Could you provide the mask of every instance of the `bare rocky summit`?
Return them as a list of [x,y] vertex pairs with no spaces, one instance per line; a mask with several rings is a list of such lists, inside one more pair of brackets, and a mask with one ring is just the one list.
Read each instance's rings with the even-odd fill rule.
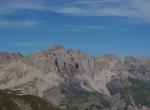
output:
[[23,56],[22,54],[18,53],[12,53],[4,52],[0,52],[0,64],[8,63],[14,61],[20,60]]
[[[128,56],[123,58],[119,58],[114,55],[105,55],[97,57],[94,57],[82,52],[66,49],[60,45],[55,45],[47,51],[42,50],[25,57],[20,54],[16,53],[8,53],[0,52],[0,89],[7,91],[18,91],[22,94],[29,94],[38,96],[48,100],[55,105],[60,108],[64,110],[149,110],[150,104],[150,85],[149,87],[150,79],[150,61],[148,58],[140,57],[137,58]],[[141,95],[143,96],[141,99]]]

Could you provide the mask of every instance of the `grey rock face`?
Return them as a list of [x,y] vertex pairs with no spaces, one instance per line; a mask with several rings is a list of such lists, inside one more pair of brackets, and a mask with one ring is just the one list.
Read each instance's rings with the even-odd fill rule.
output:
[[4,52],[0,52],[0,65],[3,64],[8,63],[14,61],[20,60],[20,59],[24,56],[19,53],[10,53]]
[[31,94],[46,98],[53,103],[58,106],[65,110],[132,110],[136,110],[135,107],[137,105],[128,104],[124,97],[122,97],[121,91],[128,87],[132,85],[128,80],[129,77],[143,81],[148,83],[150,80],[150,60],[143,58],[126,57],[122,59],[118,58],[113,55],[106,55],[98,57],[94,57],[87,54],[79,51],[75,51],[66,49],[59,45],[56,45],[46,51],[40,51],[32,54],[32,55],[24,57],[22,55],[18,54],[0,53],[0,89],[10,89],[18,91],[18,90],[23,94]]

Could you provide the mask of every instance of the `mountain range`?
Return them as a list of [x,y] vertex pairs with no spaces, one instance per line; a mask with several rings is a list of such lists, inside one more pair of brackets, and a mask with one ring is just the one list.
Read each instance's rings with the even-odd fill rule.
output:
[[[54,110],[57,108],[63,110],[150,110],[150,59],[145,57],[137,57],[127,56],[120,58],[114,55],[104,55],[96,57],[90,55],[83,52],[67,49],[60,45],[54,45],[53,47],[47,50],[41,50],[30,55],[24,57],[21,53],[16,53],[0,52],[0,90],[3,92],[0,92],[0,101],[5,100],[1,96],[1,94],[8,94],[5,96],[9,96],[8,102],[10,98],[10,94],[16,97],[26,97],[30,98],[35,97],[41,100],[40,103],[45,101],[53,105],[55,109],[51,108],[47,109],[40,109],[43,110]],[[25,104],[19,104],[14,98],[13,103],[17,104],[21,106],[19,110],[37,110],[30,107],[26,109],[22,106]],[[2,104],[0,104],[0,110],[8,110],[1,108]]]

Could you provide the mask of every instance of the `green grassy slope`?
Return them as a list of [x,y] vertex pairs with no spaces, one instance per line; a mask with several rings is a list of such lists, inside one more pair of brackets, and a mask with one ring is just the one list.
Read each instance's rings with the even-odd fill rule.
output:
[[0,110],[60,110],[48,102],[38,97],[29,95],[21,95],[21,96],[19,95],[11,94],[4,92],[0,91]]
[[[150,87],[149,83],[146,83],[137,79],[129,78],[129,80],[132,84],[132,86],[130,87],[125,88],[122,92],[122,94],[126,99],[130,97],[128,96],[132,96],[134,100],[137,105],[142,105],[142,106],[144,105],[148,107],[150,107]],[[129,103],[129,98],[128,101]]]

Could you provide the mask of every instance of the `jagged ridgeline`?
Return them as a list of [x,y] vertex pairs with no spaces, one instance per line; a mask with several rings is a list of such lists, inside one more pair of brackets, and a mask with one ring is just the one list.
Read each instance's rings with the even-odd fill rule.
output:
[[[4,100],[6,99],[11,100],[14,105],[18,104],[22,106],[22,104],[26,106],[30,105],[30,102],[26,101],[26,96],[28,100],[43,100],[38,102],[37,106],[41,104],[46,103],[45,107],[49,106],[49,103],[51,103],[55,106],[63,110],[150,110],[150,59],[143,57],[135,57],[127,56],[123,58],[119,58],[114,55],[104,55],[97,57],[92,56],[80,51],[78,51],[67,49],[60,45],[54,45],[53,47],[47,50],[42,50],[34,53],[28,56],[24,56],[19,53],[14,53],[0,52],[0,89],[6,92],[6,93],[1,92],[2,96],[0,98]],[[0,103],[2,107],[8,105],[5,103]],[[50,110],[46,108],[40,109],[41,110]],[[23,100],[19,104],[18,100]],[[2,110],[8,110],[3,108]],[[22,110],[28,110],[27,108]],[[13,97],[12,93],[15,94]],[[4,99],[2,98],[7,97]]]

